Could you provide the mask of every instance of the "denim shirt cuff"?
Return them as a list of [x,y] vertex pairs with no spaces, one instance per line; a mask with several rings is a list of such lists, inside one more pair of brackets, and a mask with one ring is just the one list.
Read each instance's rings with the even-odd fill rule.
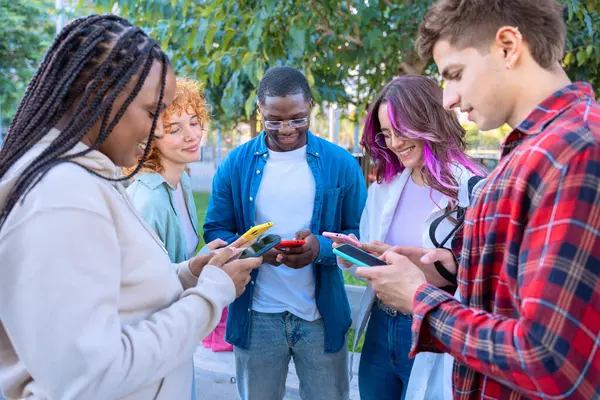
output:
[[337,260],[333,252],[332,245],[333,242],[329,239],[321,235],[315,235],[315,236],[319,242],[320,248],[319,253],[315,262],[315,263],[328,265],[337,266]]

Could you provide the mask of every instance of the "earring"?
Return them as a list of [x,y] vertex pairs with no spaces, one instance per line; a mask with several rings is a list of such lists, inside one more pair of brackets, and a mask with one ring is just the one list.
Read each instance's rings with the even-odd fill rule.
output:
[[507,62],[506,65],[506,69],[509,70],[511,69],[511,65],[510,62]]
[[520,40],[524,39],[523,38],[521,33],[520,32],[518,27],[515,27],[516,31],[515,36]]

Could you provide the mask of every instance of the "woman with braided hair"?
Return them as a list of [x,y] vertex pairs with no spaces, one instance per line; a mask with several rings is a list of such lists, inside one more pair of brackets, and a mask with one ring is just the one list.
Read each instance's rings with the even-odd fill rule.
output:
[[[239,251],[231,247],[178,264],[172,264],[159,239],[134,209],[121,183],[138,171],[150,149],[160,113],[171,103],[175,89],[175,77],[168,59],[154,40],[122,18],[106,15],[78,19],[64,28],[51,46],[29,86],[13,120],[0,155],[0,388],[5,397],[35,399],[189,399],[191,395],[193,354],[201,339],[215,328],[223,308],[241,294],[249,280],[249,271],[262,263],[261,258],[229,261]],[[119,170],[137,165],[126,177]]]

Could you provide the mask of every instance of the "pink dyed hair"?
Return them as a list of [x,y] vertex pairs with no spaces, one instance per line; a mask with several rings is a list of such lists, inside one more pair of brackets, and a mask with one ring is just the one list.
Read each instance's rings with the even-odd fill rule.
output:
[[378,183],[388,182],[405,168],[390,149],[382,149],[376,142],[376,134],[382,131],[378,116],[379,108],[384,104],[388,104],[388,115],[394,129],[409,139],[424,141],[424,163],[422,167],[423,178],[427,185],[451,198],[451,207],[458,201],[458,184],[452,173],[452,166],[463,166],[474,174],[482,176],[486,174],[486,170],[466,155],[465,130],[460,124],[454,111],[445,110],[442,103],[442,90],[432,79],[416,75],[405,75],[394,79],[386,85],[376,99],[371,105],[367,116],[361,144],[366,152],[374,161]]

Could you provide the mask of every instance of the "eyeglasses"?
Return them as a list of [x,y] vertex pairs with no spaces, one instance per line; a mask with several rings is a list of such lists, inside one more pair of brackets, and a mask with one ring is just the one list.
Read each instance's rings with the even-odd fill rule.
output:
[[264,120],[263,123],[266,129],[277,131],[281,130],[286,123],[290,128],[300,128],[308,126],[310,117],[306,117],[304,118],[294,119],[286,121],[270,121]]
[[383,149],[387,149],[388,148],[388,144],[387,143],[392,140],[392,135],[396,137],[398,139],[406,139],[406,138],[402,133],[394,131],[391,132],[393,133],[387,132],[380,132],[375,135],[375,142],[379,147]]

